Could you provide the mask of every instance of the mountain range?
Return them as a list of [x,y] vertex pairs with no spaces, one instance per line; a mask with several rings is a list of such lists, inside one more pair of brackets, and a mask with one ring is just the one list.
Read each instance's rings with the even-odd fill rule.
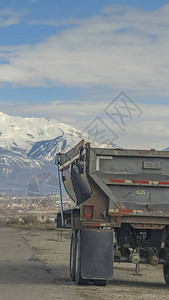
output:
[[[9,194],[35,194],[44,193],[49,190],[57,190],[57,170],[54,162],[54,158],[57,152],[66,151],[73,147],[83,138],[86,140],[90,140],[93,146],[98,147],[110,147],[110,145],[100,143],[100,142],[86,133],[74,128],[68,124],[61,123],[54,119],[36,118],[24,118],[16,116],[10,116],[0,112],[0,195]],[[42,184],[46,188],[42,192]]]

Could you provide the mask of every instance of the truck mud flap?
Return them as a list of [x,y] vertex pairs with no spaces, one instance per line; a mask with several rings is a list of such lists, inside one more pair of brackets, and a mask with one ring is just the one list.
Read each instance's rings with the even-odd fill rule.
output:
[[112,278],[113,274],[113,234],[112,232],[108,232],[86,231],[82,231],[82,237],[81,260],[81,274],[82,278],[87,279],[98,279],[107,280]]

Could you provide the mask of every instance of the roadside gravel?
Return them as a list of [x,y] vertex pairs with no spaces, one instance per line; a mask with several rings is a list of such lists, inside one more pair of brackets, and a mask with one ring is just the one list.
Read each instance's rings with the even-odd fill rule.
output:
[[70,280],[69,273],[69,258],[70,236],[70,231],[63,231],[62,240],[58,239],[58,234],[56,230],[44,231],[46,230],[31,229],[33,230],[21,230],[20,234],[31,247],[33,249],[35,257],[52,268],[54,272],[56,286],[62,286],[67,295],[68,299],[86,299],[90,300],[115,299],[146,299],[153,300],[169,299],[169,286],[166,285],[163,278],[162,266],[160,265],[153,267],[149,265],[141,265],[141,276],[134,276],[134,265],[130,264],[118,263],[114,263],[114,278],[110,281],[106,287],[98,287],[93,285],[87,286],[76,286],[75,283]]

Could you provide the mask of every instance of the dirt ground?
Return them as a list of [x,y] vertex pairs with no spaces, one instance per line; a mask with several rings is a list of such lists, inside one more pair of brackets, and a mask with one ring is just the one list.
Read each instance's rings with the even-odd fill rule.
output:
[[86,286],[76,286],[75,283],[70,280],[69,273],[69,258],[70,236],[70,231],[63,231],[62,240],[58,236],[57,230],[42,230],[34,229],[28,230],[21,230],[20,234],[31,247],[34,252],[35,257],[50,267],[53,271],[55,275],[55,279],[56,287],[63,287],[68,299],[79,299],[77,300],[86,299],[90,300],[115,299],[147,299],[152,300],[165,299],[169,299],[169,286],[166,285],[163,278],[163,273],[162,266],[160,265],[153,267],[149,265],[141,265],[141,276],[134,276],[135,267],[131,264],[117,263],[114,264],[114,278],[108,282],[107,287],[100,287],[92,285]]

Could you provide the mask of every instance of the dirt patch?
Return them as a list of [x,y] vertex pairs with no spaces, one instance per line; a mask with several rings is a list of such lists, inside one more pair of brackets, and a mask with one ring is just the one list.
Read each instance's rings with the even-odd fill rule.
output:
[[168,293],[169,291],[169,287],[165,283],[163,277],[162,264],[155,267],[148,265],[141,265],[141,272],[142,276],[134,276],[134,265],[130,264],[118,263],[114,263],[114,278],[110,281],[106,287],[97,287],[93,285],[87,286],[76,286],[75,283],[70,280],[69,273],[69,253],[71,232],[68,230],[62,231],[62,240],[60,240],[57,230],[53,231],[46,231],[35,229],[30,230],[22,230],[21,234],[28,244],[33,248],[35,256],[41,261],[50,266],[55,273],[56,284],[62,285],[68,294],[68,298],[79,299],[97,300],[108,299],[147,299],[152,300],[165,299],[169,299]]

